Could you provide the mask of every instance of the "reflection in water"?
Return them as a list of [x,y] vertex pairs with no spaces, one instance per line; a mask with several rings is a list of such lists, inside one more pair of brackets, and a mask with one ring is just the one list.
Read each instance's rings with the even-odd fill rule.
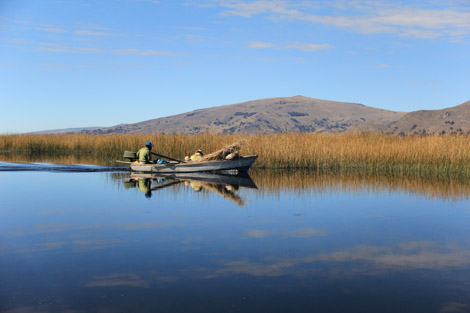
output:
[[185,187],[189,187],[194,191],[204,193],[209,192],[221,195],[225,198],[234,202],[241,206],[245,205],[244,201],[237,193],[240,187],[249,188],[257,188],[256,184],[251,179],[247,172],[239,175],[229,175],[206,173],[187,173],[166,175],[158,174],[132,173],[125,176],[122,174],[114,174],[114,177],[123,181],[124,187],[127,189],[135,187],[149,199],[152,195],[152,191],[157,190],[182,183]]
[[469,184],[464,181],[436,181],[414,178],[307,173],[303,172],[289,173],[252,172],[250,177],[203,174],[165,177],[134,173],[2,171],[0,213],[0,312],[470,312],[470,243]]
[[152,194],[152,191],[171,186],[180,183],[180,181],[172,179],[167,180],[164,178],[157,177],[153,178],[144,177],[140,177],[137,175],[131,175],[129,179],[124,181],[123,182],[126,189],[136,187],[141,192],[148,198],[151,198]]
[[[314,192],[319,194],[332,192],[363,193],[380,194],[394,192],[413,194],[431,199],[446,199],[454,201],[470,199],[470,180],[432,179],[417,177],[367,175],[336,173],[317,173],[309,171],[250,171],[249,180],[244,180],[235,176],[239,181],[231,181],[236,191],[238,186],[258,189],[257,194],[267,196],[273,194],[278,195],[282,192],[309,193]],[[212,182],[220,184],[215,189],[210,187],[211,185],[190,177],[178,180],[183,181],[185,186],[190,186],[195,191],[206,189],[214,191],[220,189],[220,185],[230,185],[230,182],[224,182],[216,179]],[[135,181],[126,182],[130,175],[126,173],[110,173],[111,180],[119,184],[122,179],[126,188],[135,187]],[[130,176],[138,178],[135,173]],[[160,177],[167,180],[172,178]]]
[[429,198],[436,198],[458,200],[467,200],[470,196],[470,180],[428,178],[416,176],[391,175],[393,176],[367,174],[363,175],[356,173],[318,173],[306,171],[254,171],[250,172],[253,179],[258,185],[262,193],[278,193],[282,191],[309,192],[313,191],[318,192],[334,191],[355,193],[372,192],[370,193],[401,192],[410,193],[425,196]]

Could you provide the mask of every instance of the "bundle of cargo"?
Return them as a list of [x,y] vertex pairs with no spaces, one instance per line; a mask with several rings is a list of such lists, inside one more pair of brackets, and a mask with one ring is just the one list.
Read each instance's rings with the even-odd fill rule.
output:
[[242,145],[246,144],[246,141],[243,140],[228,146],[224,148],[204,156],[198,161],[200,162],[204,161],[223,160],[232,160],[240,158],[240,154],[239,152],[241,148]]

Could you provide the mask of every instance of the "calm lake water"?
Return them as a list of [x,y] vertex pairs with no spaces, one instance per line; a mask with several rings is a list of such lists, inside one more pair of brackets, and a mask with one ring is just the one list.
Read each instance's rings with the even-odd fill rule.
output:
[[250,177],[235,178],[213,177],[159,178],[91,166],[14,165],[0,162],[0,312],[470,312],[470,182],[422,180],[299,173],[254,173]]

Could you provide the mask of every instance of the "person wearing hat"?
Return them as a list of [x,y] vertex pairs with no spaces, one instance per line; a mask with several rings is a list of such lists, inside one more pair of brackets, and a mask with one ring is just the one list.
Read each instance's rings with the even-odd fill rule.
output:
[[195,154],[191,155],[190,160],[192,161],[196,161],[202,159],[203,155],[202,150],[200,149],[198,149]]
[[139,163],[149,164],[152,163],[151,156],[151,151],[153,146],[151,142],[150,141],[146,143],[145,147],[141,148],[136,154],[137,158],[138,156]]

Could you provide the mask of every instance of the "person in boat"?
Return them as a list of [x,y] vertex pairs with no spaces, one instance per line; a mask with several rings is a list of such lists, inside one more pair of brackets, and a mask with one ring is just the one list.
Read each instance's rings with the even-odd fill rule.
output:
[[202,159],[203,155],[203,153],[201,149],[198,149],[195,154],[191,155],[190,160],[193,161],[197,161],[201,159]]
[[141,148],[136,154],[136,155],[138,159],[139,163],[149,164],[152,163],[151,152],[153,145],[150,141],[148,142],[146,142],[145,147]]
[[202,159],[203,155],[202,150],[200,149],[198,149],[195,154],[194,154],[190,156],[185,156],[184,160],[185,162],[196,161]]

